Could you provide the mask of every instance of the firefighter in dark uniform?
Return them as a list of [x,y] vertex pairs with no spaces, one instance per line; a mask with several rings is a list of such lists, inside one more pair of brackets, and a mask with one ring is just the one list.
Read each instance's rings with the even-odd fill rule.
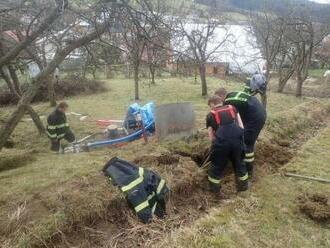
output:
[[114,185],[118,186],[125,195],[130,206],[132,207],[139,218],[143,223],[147,223],[151,221],[154,214],[159,218],[163,218],[166,212],[166,204],[165,199],[169,191],[164,179],[160,178],[155,172],[137,166],[121,159],[114,157],[104,166],[103,171],[104,175],[109,178],[110,182]]
[[245,164],[242,161],[244,157],[243,125],[240,117],[235,107],[228,105],[222,106],[222,100],[219,96],[214,96],[209,99],[208,104],[212,110],[206,117],[206,125],[208,130],[209,136],[212,141],[211,156],[210,155],[211,165],[208,171],[208,178],[211,191],[216,193],[220,193],[221,183],[221,179],[223,175],[223,172],[228,162],[231,161],[236,175],[236,179],[237,191],[244,191],[248,189],[248,175]]
[[61,151],[60,150],[60,143],[61,139],[65,139],[69,142],[73,142],[75,141],[75,137],[69,126],[65,113],[66,112],[68,108],[68,104],[64,102],[60,102],[62,103],[59,103],[55,110],[48,116],[47,121],[47,134],[49,138],[51,141],[51,150],[57,152]]
[[258,137],[265,123],[267,114],[265,109],[259,100],[255,96],[257,93],[264,94],[266,90],[266,83],[262,74],[255,74],[248,82],[243,91],[231,92],[227,94],[227,91],[223,88],[218,89],[215,93],[217,95],[224,101],[224,104],[229,104],[235,106],[239,113],[242,119],[244,126],[245,157],[244,161],[250,177],[251,179],[253,175],[253,166],[255,158],[255,144]]

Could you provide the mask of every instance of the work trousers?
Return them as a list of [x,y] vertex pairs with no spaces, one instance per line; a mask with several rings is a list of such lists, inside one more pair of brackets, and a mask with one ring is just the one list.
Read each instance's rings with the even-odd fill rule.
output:
[[211,161],[211,165],[208,171],[208,176],[210,187],[213,192],[219,192],[221,185],[221,178],[223,177],[223,173],[229,161],[232,163],[238,184],[243,182],[247,187],[247,182],[248,176],[246,167],[242,160],[244,156],[244,147],[241,140],[235,141],[225,141],[217,142],[217,144],[212,146],[212,150],[210,159]]
[[247,170],[249,174],[249,176],[252,176],[253,172],[253,166],[255,158],[255,145],[258,137],[264,125],[264,121],[259,123],[255,123],[252,125],[246,125],[244,131],[245,154],[244,162],[246,165]]
[[[54,151],[58,152],[60,149],[60,145],[61,139],[51,139],[51,150]],[[70,143],[75,141],[75,137],[72,131],[70,130],[66,132],[63,138],[67,141],[70,142]]]

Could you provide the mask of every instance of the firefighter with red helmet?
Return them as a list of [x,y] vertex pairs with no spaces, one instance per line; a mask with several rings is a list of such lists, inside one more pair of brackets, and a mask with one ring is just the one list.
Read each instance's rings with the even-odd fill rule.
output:
[[208,178],[211,191],[218,193],[220,192],[221,184],[221,180],[225,168],[229,161],[232,163],[236,177],[237,191],[244,191],[248,189],[248,175],[246,167],[242,160],[244,157],[244,128],[239,114],[234,106],[230,105],[222,105],[222,100],[219,96],[214,96],[209,99],[208,104],[212,111],[206,116],[206,125],[208,130],[209,136],[212,141],[212,149],[210,158],[211,162],[211,165],[208,171]]

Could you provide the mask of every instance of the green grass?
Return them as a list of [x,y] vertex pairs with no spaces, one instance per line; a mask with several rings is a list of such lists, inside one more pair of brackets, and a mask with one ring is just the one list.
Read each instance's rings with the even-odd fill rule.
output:
[[310,69],[309,71],[309,75],[310,77],[319,78],[323,78],[324,72],[325,74],[326,69]]
[[[0,154],[0,171],[0,220],[1,226],[10,227],[11,235],[19,235],[18,237],[12,236],[2,242],[13,240],[22,247],[28,247],[32,235],[38,234],[39,239],[44,239],[62,229],[63,223],[77,221],[84,216],[97,213],[101,215],[105,208],[104,203],[108,196],[109,189],[105,189],[104,178],[100,176],[100,168],[113,156],[117,156],[127,159],[133,159],[138,155],[148,154],[163,149],[163,144],[157,145],[153,142],[142,148],[139,142],[132,143],[122,148],[102,149],[87,153],[73,154],[60,156],[53,154],[49,151],[49,142],[46,137],[40,137],[32,122],[22,121],[18,126],[12,137],[16,145],[14,149],[4,149]],[[123,118],[128,105],[134,102],[133,95],[133,81],[128,79],[113,79],[106,81],[108,91],[95,95],[71,97],[65,100],[69,103],[71,112],[72,111],[91,115],[87,121],[81,122],[76,116],[68,116],[72,128],[79,138],[99,130],[95,124],[95,119]],[[192,101],[197,115],[196,125],[198,129],[204,128],[205,116],[208,110],[207,100],[200,96],[201,89],[200,84],[196,84],[193,78],[165,78],[157,80],[157,85],[149,87],[147,79],[141,79],[141,104],[152,100],[157,104],[186,101]],[[276,120],[278,113],[299,106],[305,102],[314,102],[309,99],[298,99],[294,97],[270,93],[268,110],[270,120]],[[210,95],[216,88],[225,86],[229,89],[240,89],[242,85],[231,81],[225,82],[215,78],[208,78]],[[48,115],[52,110],[46,103],[32,105],[40,115]],[[210,236],[209,244],[231,244],[230,235],[223,240],[216,240]],[[13,107],[1,108],[1,118],[7,117]],[[18,212],[21,214],[16,222],[7,216],[15,216]],[[70,206],[63,205],[63,197],[70,200]],[[85,190],[85,184],[92,185]],[[283,119],[280,125],[286,125]],[[13,247],[12,243],[6,247]],[[24,208],[24,211],[17,211]]]
[[[213,209],[208,216],[200,220],[192,227],[188,227],[170,236],[163,243],[163,247],[194,247],[198,248],[209,247],[330,247],[330,223],[326,224],[318,223],[310,219],[299,211],[299,206],[298,197],[308,194],[318,193],[330,198],[330,189],[329,185],[311,181],[307,181],[284,177],[279,173],[262,177],[256,185],[254,186],[250,195],[246,195],[224,203],[221,209]],[[297,157],[284,167],[282,171],[294,171],[295,173],[326,178],[330,179],[330,171],[329,167],[330,155],[327,148],[330,146],[330,126],[306,143],[299,152]]]

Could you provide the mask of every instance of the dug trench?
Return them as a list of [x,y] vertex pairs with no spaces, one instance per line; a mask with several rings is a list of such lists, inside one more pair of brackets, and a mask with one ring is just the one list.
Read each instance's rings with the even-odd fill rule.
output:
[[[156,219],[148,225],[141,224],[128,207],[121,193],[105,193],[98,197],[103,197],[104,211],[96,213],[87,212],[84,217],[72,218],[72,222],[60,227],[48,239],[42,240],[32,237],[31,243],[35,247],[157,247],[157,243],[162,240],[167,233],[172,232],[179,228],[190,224],[207,213],[213,207],[221,208],[225,200],[220,199],[209,192],[205,170],[198,167],[202,162],[207,152],[206,148],[208,143],[205,133],[200,133],[188,139],[166,144],[166,151],[134,158],[134,162],[141,166],[155,170],[165,179],[171,190],[167,206],[167,216],[163,219]],[[258,186],[258,178],[270,173],[275,173],[295,156],[296,152],[305,142],[326,125],[328,113],[324,108],[309,108],[305,106],[297,106],[294,111],[304,113],[304,118],[285,130],[281,127],[284,122],[290,121],[294,122],[296,118],[288,112],[286,117],[274,117],[275,124],[268,124],[265,132],[257,144],[256,169],[256,181],[252,184],[252,188]],[[222,182],[224,194],[230,199],[237,196],[234,181],[233,174],[229,168]],[[71,200],[63,197],[62,201],[66,208],[66,216],[74,215],[75,210]],[[88,181],[87,185],[70,185],[75,188],[91,187],[95,184],[100,184],[100,176],[96,176]],[[104,191],[110,186],[104,186]]]

